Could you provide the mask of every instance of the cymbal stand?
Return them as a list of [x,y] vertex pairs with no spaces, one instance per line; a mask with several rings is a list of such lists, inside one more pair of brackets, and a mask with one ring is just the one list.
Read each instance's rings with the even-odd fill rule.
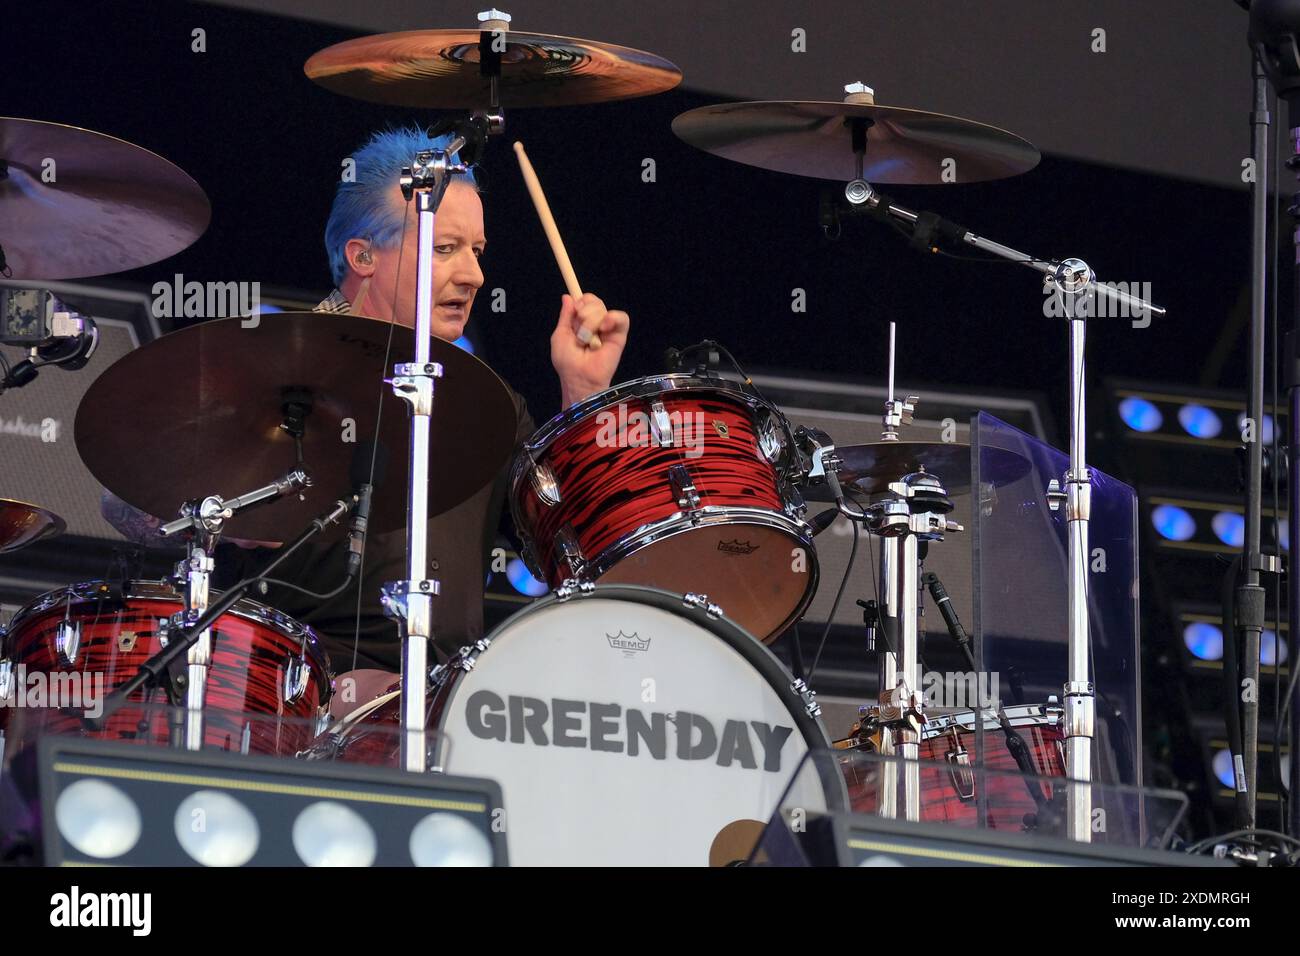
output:
[[[1091,499],[1091,476],[1086,464],[1085,389],[1085,347],[1086,319],[1096,314],[1099,301],[1124,309],[1121,314],[1138,316],[1163,315],[1167,311],[1118,287],[1097,281],[1092,269],[1081,259],[1048,260],[1036,258],[981,236],[947,220],[926,213],[923,224],[933,245],[967,245],[1038,271],[1059,309],[1045,313],[1069,319],[1070,464],[1062,482],[1052,478],[1047,490],[1047,502],[1053,511],[1064,505],[1068,524],[1068,583],[1069,633],[1068,672],[1063,694],[1066,743],[1066,776],[1075,781],[1092,782],[1092,741],[1095,735],[1095,692],[1090,677],[1090,644],[1088,590],[1089,556],[1088,533]],[[895,219],[915,227],[922,222],[922,215],[893,202],[859,178],[844,188],[850,211],[883,219]],[[1087,786],[1068,789],[1067,836],[1079,842],[1091,842],[1092,790]]]
[[[213,552],[226,520],[239,511],[311,485],[310,478],[303,469],[295,469],[280,479],[251,492],[227,500],[215,495],[185,503],[180,510],[181,517],[162,526],[158,533],[164,537],[190,530],[186,543],[187,557],[176,565],[175,577],[185,581],[185,609],[172,616],[168,629],[179,631],[197,622],[209,608],[209,584],[214,565]],[[206,680],[212,660],[212,636],[210,628],[205,628],[187,652],[184,686],[186,696],[184,716],[183,744],[185,749],[202,750],[204,736],[203,717],[206,695]]]
[[428,504],[430,461],[430,430],[436,380],[444,375],[442,364],[431,361],[432,295],[435,215],[453,175],[466,173],[469,167],[451,160],[466,141],[459,135],[443,150],[421,151],[403,171],[399,182],[405,199],[416,203],[418,252],[416,286],[415,354],[413,362],[396,363],[391,383],[395,394],[410,405],[407,529],[407,579],[383,584],[382,599],[386,614],[399,619],[402,635],[401,668],[401,764],[407,771],[424,772],[429,764],[425,741],[429,663],[429,642],[432,636],[432,599],[439,593],[439,582],[428,577]]

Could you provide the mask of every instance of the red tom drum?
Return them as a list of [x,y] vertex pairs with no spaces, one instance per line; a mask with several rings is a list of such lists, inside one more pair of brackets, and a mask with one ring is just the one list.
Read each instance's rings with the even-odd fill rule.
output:
[[522,448],[512,470],[510,505],[532,574],[555,588],[567,580],[649,586],[677,593],[704,592],[737,624],[764,643],[774,640],[804,611],[816,591],[818,566],[803,502],[784,474],[790,454],[786,423],[780,411],[742,386],[719,377],[673,374],[633,380],[578,403],[547,423]]
[[[213,659],[206,684],[205,743],[215,749],[291,755],[308,746],[318,723],[324,720],[332,685],[329,659],[314,630],[268,607],[246,599],[235,604],[213,627]],[[134,580],[119,587],[105,582],[84,582],[45,593],[17,613],[0,643],[0,689],[7,698],[22,692],[28,683],[71,686],[66,675],[81,675],[82,694],[109,693],[133,676],[141,663],[165,647],[165,623],[184,608],[183,597],[167,582]],[[11,705],[0,710],[0,728],[17,735],[25,730],[168,743],[169,734],[164,695],[156,690],[150,699],[160,706],[142,719],[142,710],[127,705],[110,717],[102,730],[88,730],[78,718],[44,706],[39,712]]]
[[[950,823],[971,827],[978,826],[978,806],[974,768],[977,761],[973,712],[965,711],[926,720],[919,751],[921,766],[921,821]],[[998,772],[987,777],[988,829],[1022,831],[1040,810],[1006,745],[1006,736],[993,714],[987,714],[984,728],[985,768]],[[1065,778],[1064,739],[1060,725],[1061,709],[1056,705],[1018,705],[1005,708],[1009,723],[1025,741],[1036,774],[1043,777]],[[850,757],[844,764],[851,807],[855,812],[874,813],[878,806],[879,763],[855,763]],[[1055,788],[1043,781],[1034,781],[1042,798],[1051,801]]]

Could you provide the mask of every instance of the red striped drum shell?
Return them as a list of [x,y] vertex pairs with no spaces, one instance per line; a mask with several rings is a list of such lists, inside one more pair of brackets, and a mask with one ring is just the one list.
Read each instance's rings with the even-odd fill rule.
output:
[[510,506],[532,574],[555,588],[567,579],[648,586],[677,593],[703,592],[748,633],[766,643],[776,639],[806,608],[817,588],[818,566],[803,502],[780,472],[789,450],[780,412],[739,385],[719,377],[674,374],[638,379],[612,388],[575,405],[543,426],[523,447],[512,468]]
[[[262,604],[244,598],[213,626],[212,661],[206,684],[205,745],[216,749],[290,755],[308,746],[332,691],[329,659],[314,630]],[[103,582],[80,583],[45,593],[15,615],[0,646],[0,665],[7,667],[11,682],[18,673],[52,675],[78,673],[91,677],[101,673],[104,694],[131,679],[141,664],[166,646],[160,624],[185,607],[180,593],[166,581],[130,581],[118,588]],[[167,744],[166,695],[157,690],[149,699],[159,706],[146,713],[128,703],[99,730],[88,730],[77,717],[46,709],[39,714],[10,707],[0,714],[7,732],[71,733],[109,739]],[[145,700],[140,692],[131,700]]]

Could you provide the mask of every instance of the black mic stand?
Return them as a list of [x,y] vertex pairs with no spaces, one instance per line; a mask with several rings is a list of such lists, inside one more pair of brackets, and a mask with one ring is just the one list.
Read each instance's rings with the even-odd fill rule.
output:
[[[1272,83],[1279,100],[1287,103],[1293,154],[1284,165],[1300,175],[1300,48],[1300,2],[1296,0],[1255,0],[1250,5],[1249,45],[1253,53],[1254,101],[1251,116],[1255,176],[1252,186],[1252,241],[1250,371],[1247,417],[1256,424],[1263,421],[1264,335],[1268,271],[1267,238],[1269,192],[1268,132],[1272,120],[1267,110],[1268,85]],[[1259,585],[1260,572],[1281,572],[1272,557],[1260,554],[1262,479],[1262,436],[1258,424],[1255,440],[1247,443],[1246,521],[1235,628],[1241,655],[1241,687],[1229,687],[1229,706],[1235,706],[1248,681],[1253,692],[1243,695],[1240,766],[1233,767],[1237,777],[1237,825],[1251,830],[1256,826],[1258,726],[1259,647],[1264,617],[1264,590]],[[1300,452],[1300,378],[1295,357],[1297,318],[1293,313],[1293,332],[1289,335],[1284,375],[1290,409],[1288,424],[1288,459],[1291,469],[1288,479],[1288,530],[1294,543],[1300,530],[1300,505],[1294,476]],[[1297,640],[1295,628],[1300,619],[1300,588],[1290,581],[1288,593],[1292,669],[1296,666]],[[1300,771],[1293,758],[1290,773],[1291,802],[1289,828],[1293,834],[1300,832],[1300,810],[1295,799]],[[1300,740],[1300,725],[1294,696],[1291,701],[1291,740]],[[1300,192],[1287,211],[1300,227]],[[1300,293],[1300,268],[1292,276]],[[1300,304],[1298,294],[1292,309]]]

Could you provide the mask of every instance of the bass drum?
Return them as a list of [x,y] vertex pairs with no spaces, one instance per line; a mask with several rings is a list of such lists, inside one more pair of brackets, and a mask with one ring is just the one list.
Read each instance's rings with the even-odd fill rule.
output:
[[[430,728],[439,731],[438,761],[447,773],[496,779],[502,785],[510,860],[516,865],[709,865],[711,848],[729,841],[723,829],[742,820],[753,835],[772,816],[798,769],[799,779],[786,803],[815,813],[847,806],[843,781],[832,771],[821,775],[801,759],[811,749],[829,748],[813,696],[793,683],[772,654],[703,599],[641,587],[585,585],[536,602],[434,673]],[[314,752],[314,756],[395,765],[400,712],[395,690],[344,721]]]

